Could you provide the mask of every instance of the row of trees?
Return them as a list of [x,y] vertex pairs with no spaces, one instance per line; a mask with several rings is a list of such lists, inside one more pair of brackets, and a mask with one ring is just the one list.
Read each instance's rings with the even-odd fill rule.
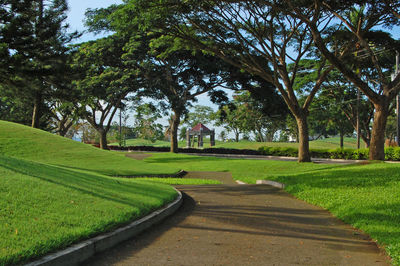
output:
[[[66,32],[65,18],[66,0],[2,0],[0,4],[0,44],[2,79],[0,84],[2,93],[2,109],[6,110],[32,105],[32,126],[46,128],[50,117],[59,124],[57,131],[61,134],[76,117],[84,117],[101,135],[100,146],[107,148],[106,135],[117,109],[122,107],[122,102],[148,97],[155,99],[163,112],[170,111],[171,151],[177,152],[178,126],[197,96],[207,93],[212,101],[221,105],[222,113],[228,118],[232,110],[222,89],[247,90],[252,95],[246,101],[256,101],[263,116],[267,114],[268,120],[257,116],[257,112],[244,114],[255,121],[253,130],[261,141],[270,137],[261,131],[265,124],[283,120],[279,116],[288,110],[296,122],[299,142],[299,162],[310,161],[309,145],[310,131],[308,118],[312,112],[322,116],[310,122],[318,124],[328,112],[333,126],[343,135],[352,130],[345,121],[354,127],[355,113],[362,113],[363,139],[370,145],[370,159],[384,160],[385,128],[394,98],[400,90],[400,75],[391,81],[390,76],[394,63],[392,54],[399,49],[399,43],[389,33],[390,28],[399,24],[400,5],[395,0],[375,1],[332,1],[328,0],[240,1],[189,0],[185,1],[167,0],[128,0],[121,4],[102,9],[88,10],[86,24],[91,32],[109,32],[108,37],[74,46],[67,45],[70,40],[79,34]],[[353,97],[358,89],[363,93],[358,110],[354,106]],[[26,122],[27,112],[19,108],[21,122]],[[374,115],[372,131],[368,133],[371,116]],[[342,103],[332,106],[332,100]],[[237,97],[249,97],[244,94]]]

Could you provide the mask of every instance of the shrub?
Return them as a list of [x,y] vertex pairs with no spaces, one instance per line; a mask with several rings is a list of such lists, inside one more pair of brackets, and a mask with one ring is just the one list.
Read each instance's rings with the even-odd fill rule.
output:
[[[179,148],[178,153],[196,153],[219,154],[230,154],[253,155],[279,156],[292,157],[297,157],[299,149],[291,147],[274,147],[262,146],[258,150],[240,149],[218,148],[207,148],[203,149],[189,148]],[[311,157],[314,158],[347,159],[360,160],[366,160],[369,156],[369,149],[339,149],[310,149]],[[171,151],[169,147],[139,146],[120,147],[118,146],[109,146],[110,150],[140,151],[167,152]],[[400,161],[400,147],[389,147],[385,149],[385,160]]]

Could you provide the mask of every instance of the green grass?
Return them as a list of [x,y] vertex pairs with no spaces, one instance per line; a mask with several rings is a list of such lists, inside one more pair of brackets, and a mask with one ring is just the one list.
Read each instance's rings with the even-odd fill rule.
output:
[[150,166],[142,161],[126,158],[122,152],[100,150],[90,145],[84,144],[65,138],[60,137],[49,133],[10,122],[0,121],[0,154],[13,157],[59,166],[64,166],[76,169],[86,170],[108,175],[124,175],[169,174],[179,172],[180,168],[176,168],[165,165],[161,167],[154,165]]
[[113,178],[98,174],[71,170],[66,168],[8,157],[0,156],[0,265],[20,263],[32,258],[38,257],[56,249],[68,246],[73,243],[111,229],[117,226],[138,218],[162,206],[176,197],[176,191],[168,185],[129,179]]
[[173,200],[176,196],[176,191],[169,185],[132,179],[112,178],[106,175],[136,175],[177,173],[180,169],[166,165],[150,165],[144,162],[125,157],[125,153],[105,151],[42,131],[0,120],[0,265],[18,264],[95,235],[143,216]]
[[180,178],[135,178],[135,180],[148,181],[173,185],[203,185],[218,184],[222,184],[221,182],[217,180],[207,179],[200,179]]
[[152,156],[144,159],[144,162],[157,165],[168,165],[172,167],[179,167],[187,171],[208,171],[231,172],[235,179],[251,183],[255,183],[255,180],[268,178],[272,176],[278,176],[283,174],[288,175],[292,175],[300,173],[308,173],[319,170],[335,168],[341,166],[336,164],[329,165],[309,163],[301,163],[285,161],[274,161],[252,160],[232,159],[203,156],[192,156],[183,154],[157,153]]
[[[126,142],[126,146],[145,146],[164,147],[170,147],[170,142],[168,141],[156,140],[158,141],[152,142],[149,140],[137,138],[138,139],[127,139]],[[179,146],[181,147],[184,145],[186,145],[183,141],[179,142]],[[118,146],[118,143],[111,143],[108,145],[114,145]]]
[[[297,148],[299,143],[277,142],[258,142],[242,140],[238,142],[222,142],[217,140],[215,147],[218,148],[245,149],[251,149],[255,150],[262,146],[279,147],[292,147]],[[320,140],[310,141],[310,148],[317,149],[333,149],[340,148],[340,141],[339,137],[334,137],[330,138],[322,139]],[[129,139],[125,142],[127,146],[143,146],[166,147],[170,147],[170,143],[167,141],[157,141],[153,143],[147,140],[141,139]],[[357,147],[356,138],[344,138],[344,148],[351,148],[355,149]],[[186,141],[181,141],[177,143],[179,147],[186,147]],[[204,147],[206,148],[210,147],[209,145],[209,141],[205,139]],[[365,148],[364,144],[361,140],[361,148]],[[118,145],[116,142],[110,145]]]
[[367,164],[345,165],[304,163],[277,161],[245,160],[229,159],[197,156],[162,154],[158,153],[144,160],[149,163],[165,164],[172,165],[176,164],[188,171],[192,170],[203,171],[230,171],[235,179],[254,184],[257,179],[274,180],[287,184],[286,191],[307,202],[323,207],[345,222],[364,231],[384,247],[393,260],[394,264],[400,265],[400,164],[376,163]]

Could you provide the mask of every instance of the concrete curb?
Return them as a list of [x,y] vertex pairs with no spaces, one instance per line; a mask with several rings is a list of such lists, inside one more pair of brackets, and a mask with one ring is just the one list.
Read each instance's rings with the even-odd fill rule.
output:
[[40,259],[27,264],[25,266],[50,265],[55,265],[59,266],[68,265],[78,265],[89,258],[96,254],[112,247],[124,241],[137,235],[146,229],[166,218],[174,213],[181,205],[183,201],[182,193],[177,190],[179,196],[173,202],[162,208],[150,214],[123,227],[119,228],[112,232],[106,233],[79,243],[60,251],[47,255]]
[[285,188],[285,184],[279,182],[268,180],[258,180],[257,179],[256,184],[264,184],[272,186],[280,189],[284,189]]

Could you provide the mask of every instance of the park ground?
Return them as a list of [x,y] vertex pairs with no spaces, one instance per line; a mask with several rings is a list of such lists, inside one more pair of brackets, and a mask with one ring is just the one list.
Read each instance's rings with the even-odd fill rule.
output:
[[[232,159],[161,153],[152,154],[142,160],[131,159],[120,152],[104,151],[41,131],[7,122],[0,122],[0,168],[2,179],[0,190],[0,264],[13,264],[23,262],[119,226],[144,215],[173,200],[177,194],[171,186],[145,179],[128,179],[114,176],[165,174],[173,174],[181,170],[230,172],[234,179],[243,181],[250,184],[259,179],[275,180],[287,184],[285,190],[297,198],[326,209],[341,220],[363,231],[378,243],[391,257],[394,264],[400,264],[400,215],[398,211],[400,204],[400,164],[393,164],[368,162],[350,165],[325,164]],[[198,179],[177,179],[171,183],[184,184],[201,184],[214,181]]]

